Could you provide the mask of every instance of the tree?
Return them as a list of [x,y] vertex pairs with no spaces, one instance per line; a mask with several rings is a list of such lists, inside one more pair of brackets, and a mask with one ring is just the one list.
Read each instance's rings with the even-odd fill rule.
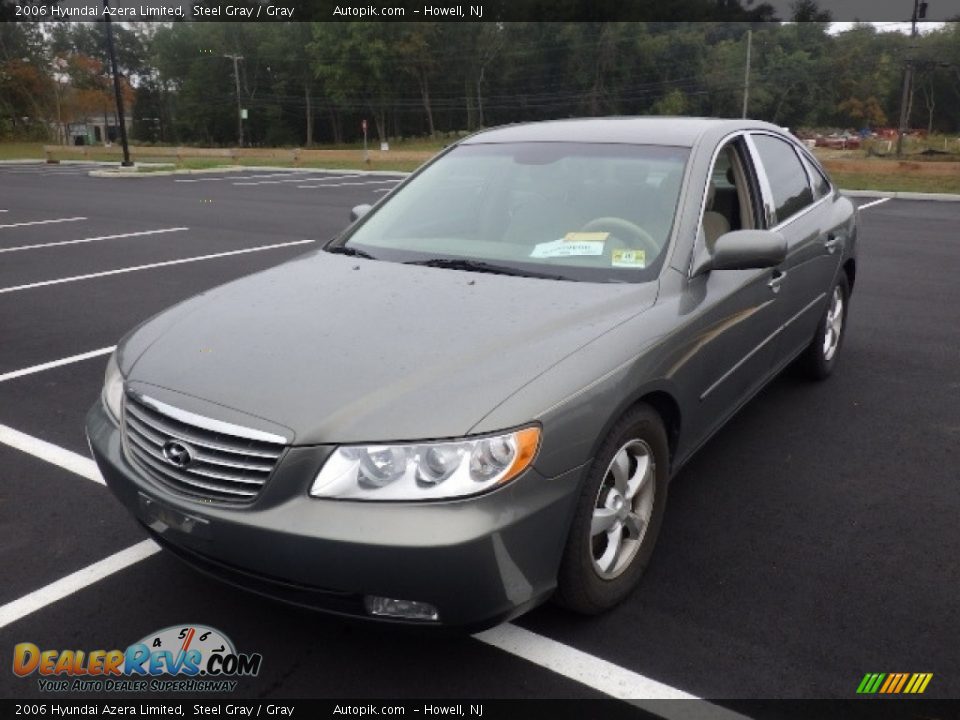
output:
[[421,23],[404,23],[399,33],[396,46],[397,59],[403,68],[416,80],[427,121],[428,133],[431,137],[436,134],[430,96],[430,87],[431,77],[438,69],[436,40],[438,33],[438,23],[419,22]]
[[0,137],[47,138],[49,133],[45,123],[54,113],[56,95],[50,70],[48,54],[43,35],[37,26],[27,23],[0,23]]
[[681,90],[674,88],[656,102],[652,109],[655,114],[663,115],[678,116],[684,115],[687,107],[687,101],[685,95]]
[[398,29],[396,25],[389,23],[348,22],[344,23],[318,23],[313,26],[313,41],[307,45],[313,70],[326,87],[329,95],[339,110],[368,110],[372,113],[378,139],[383,142],[387,141],[387,114],[394,100],[396,88],[396,65],[394,51]]

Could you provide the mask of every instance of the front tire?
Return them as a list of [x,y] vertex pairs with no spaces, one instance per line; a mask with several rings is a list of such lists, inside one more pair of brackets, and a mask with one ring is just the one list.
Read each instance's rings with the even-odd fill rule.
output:
[[649,561],[661,524],[666,503],[669,474],[669,449],[665,430],[659,415],[648,405],[638,405],[617,422],[602,445],[583,485],[558,576],[558,589],[554,600],[566,608],[585,614],[598,614],[622,602],[637,585]]
[[844,272],[840,276],[831,291],[828,303],[813,339],[802,356],[802,366],[808,376],[815,380],[822,380],[828,377],[834,370],[845,334],[847,312],[850,294],[848,281]]

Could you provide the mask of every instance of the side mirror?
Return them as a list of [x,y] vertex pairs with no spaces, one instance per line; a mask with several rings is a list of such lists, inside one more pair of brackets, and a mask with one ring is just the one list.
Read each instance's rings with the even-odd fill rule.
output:
[[351,222],[353,222],[364,216],[373,207],[369,204],[361,204],[352,208],[350,214],[350,218]]
[[767,230],[740,230],[728,232],[716,239],[711,253],[704,255],[696,265],[694,275],[709,270],[730,270],[767,268],[777,266],[785,260],[787,252],[786,241],[781,233]]

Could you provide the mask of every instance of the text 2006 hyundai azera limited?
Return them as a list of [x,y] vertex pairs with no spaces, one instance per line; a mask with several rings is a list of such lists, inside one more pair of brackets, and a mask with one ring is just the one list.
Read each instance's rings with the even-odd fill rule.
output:
[[86,419],[92,451],[109,487],[163,546],[211,575],[268,595],[348,616],[479,628],[516,616],[550,597],[584,614],[606,610],[628,596],[647,565],[663,518],[670,476],[751,396],[795,358],[815,379],[828,376],[837,361],[855,276],[856,213],[807,150],[779,128],[762,122],[703,119],[609,118],[517,125],[481,132],[451,147],[372,207],[355,207],[356,222],[323,248],[189,299],[142,324],[121,342],[108,367],[102,397]]

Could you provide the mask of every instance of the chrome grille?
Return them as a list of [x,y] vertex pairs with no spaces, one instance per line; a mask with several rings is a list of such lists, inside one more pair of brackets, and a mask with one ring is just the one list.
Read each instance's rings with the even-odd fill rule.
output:
[[279,436],[194,415],[152,399],[127,392],[124,405],[124,446],[128,456],[155,479],[175,491],[202,499],[232,502],[248,502],[257,497],[285,448],[285,439]]

